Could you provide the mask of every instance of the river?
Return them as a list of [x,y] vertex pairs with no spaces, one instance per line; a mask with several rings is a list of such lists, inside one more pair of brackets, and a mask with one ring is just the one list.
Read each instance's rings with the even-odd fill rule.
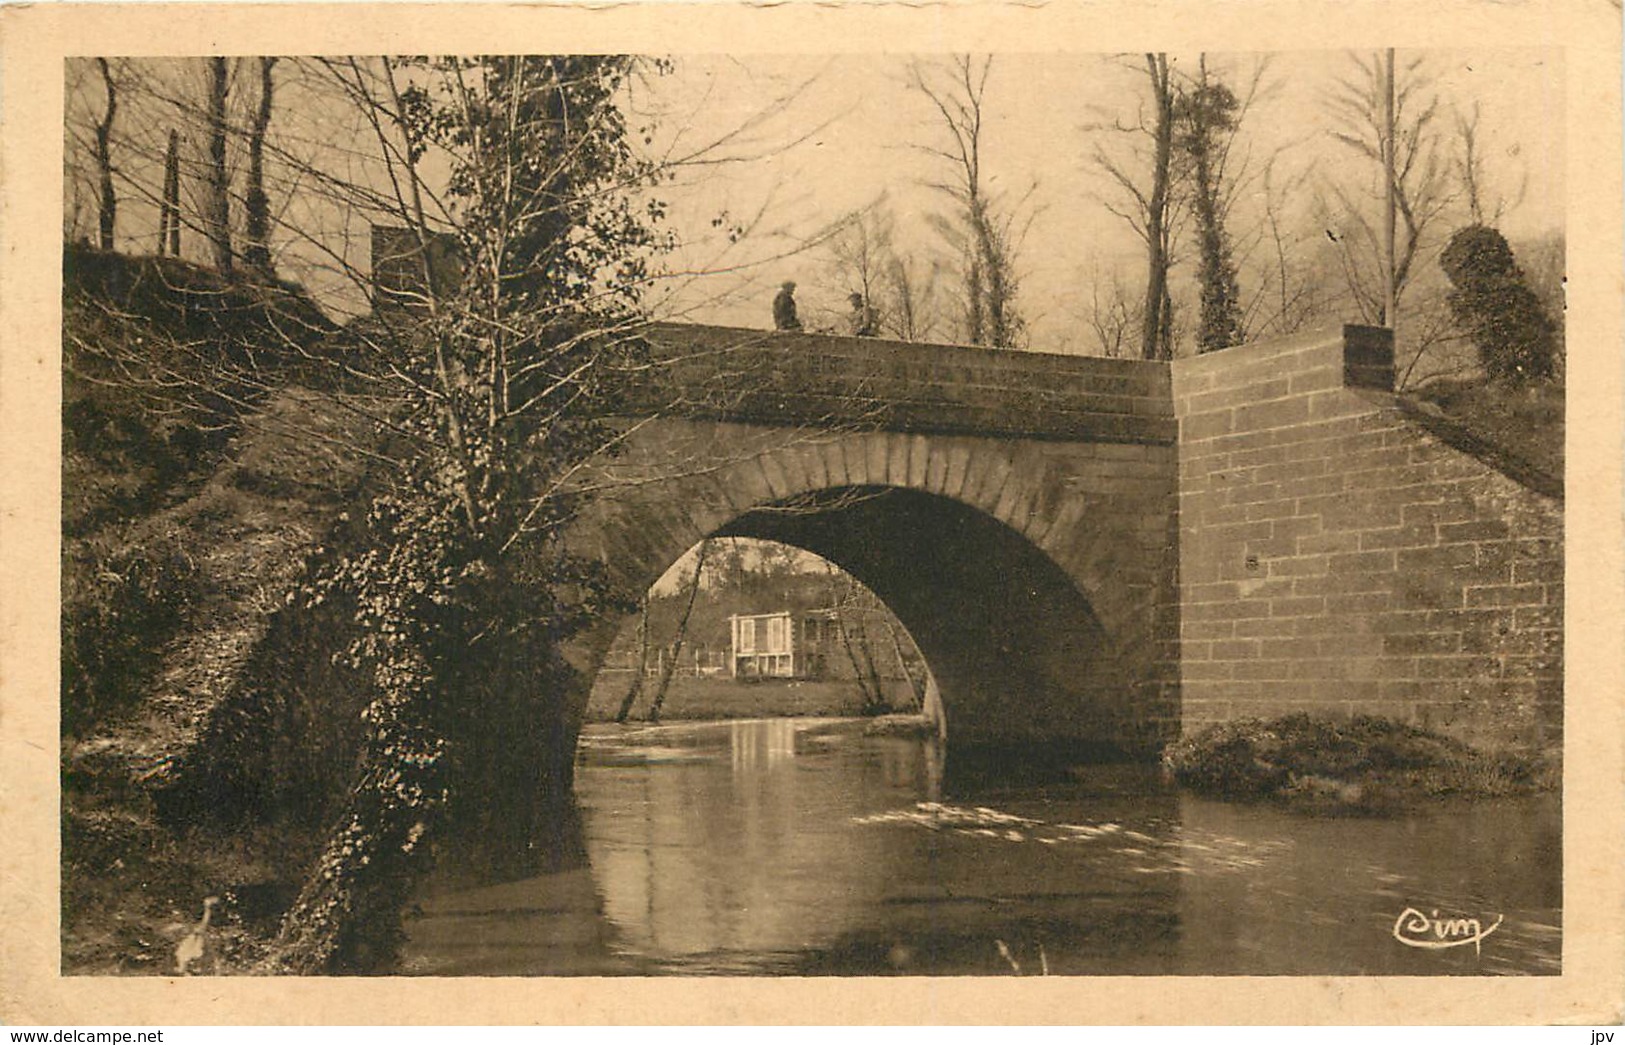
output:
[[986,779],[944,794],[941,748],[932,740],[866,735],[861,720],[769,719],[646,727],[590,726],[582,737],[576,783],[579,816],[565,847],[544,873],[506,882],[442,882],[425,893],[407,920],[401,972],[432,975],[926,975],[1023,974],[1482,975],[1560,973],[1561,819],[1556,796],[1451,804],[1391,819],[1303,817],[1266,805],[1237,805],[1192,797],[1169,786],[1153,766],[1082,766],[1056,779]]

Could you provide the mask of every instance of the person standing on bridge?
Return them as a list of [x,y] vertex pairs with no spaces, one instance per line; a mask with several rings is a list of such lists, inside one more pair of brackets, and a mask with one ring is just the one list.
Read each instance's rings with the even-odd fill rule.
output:
[[852,309],[849,318],[849,323],[852,335],[860,337],[873,337],[878,335],[879,322],[877,313],[867,302],[863,294],[855,292],[848,296]]
[[797,315],[794,293],[796,284],[792,281],[785,281],[773,302],[773,313],[775,330],[802,330],[802,325]]

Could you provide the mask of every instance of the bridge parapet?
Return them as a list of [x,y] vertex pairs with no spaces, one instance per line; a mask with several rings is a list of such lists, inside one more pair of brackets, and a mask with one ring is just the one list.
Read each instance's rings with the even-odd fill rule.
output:
[[653,378],[641,384],[625,405],[628,410],[731,421],[814,424],[924,433],[992,435],[1046,440],[1172,445],[1177,435],[1167,364],[802,333],[677,324],[651,324],[645,332],[656,364]]

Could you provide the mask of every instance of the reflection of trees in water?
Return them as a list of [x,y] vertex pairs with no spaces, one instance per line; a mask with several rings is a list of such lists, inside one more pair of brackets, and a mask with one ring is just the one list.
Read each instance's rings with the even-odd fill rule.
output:
[[[848,819],[878,795],[901,802],[918,800],[933,773],[920,743],[886,742],[877,748],[851,733],[827,737],[789,720],[729,723],[726,727],[727,761],[665,764],[639,772],[635,782],[623,774],[583,769],[580,787],[592,797],[588,812],[588,850],[607,914],[629,945],[657,957],[796,952],[863,922],[880,903],[903,863],[924,859],[913,838],[880,832],[853,832]],[[841,747],[865,743],[862,752],[841,753]],[[602,823],[594,818],[594,808],[606,811]]]
[[559,802],[550,804],[550,815],[531,818],[494,816],[455,818],[444,829],[444,837],[435,849],[435,867],[426,892],[473,888],[586,867],[588,862],[582,812],[574,795],[567,793]]

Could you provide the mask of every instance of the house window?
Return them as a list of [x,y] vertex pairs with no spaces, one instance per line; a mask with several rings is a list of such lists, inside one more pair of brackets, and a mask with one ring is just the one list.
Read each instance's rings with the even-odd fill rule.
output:
[[766,620],[766,649],[770,652],[781,652],[787,649],[786,630],[787,619],[782,617],[774,617]]
[[738,622],[739,633],[738,646],[739,652],[746,653],[752,653],[755,649],[755,620],[742,620]]

